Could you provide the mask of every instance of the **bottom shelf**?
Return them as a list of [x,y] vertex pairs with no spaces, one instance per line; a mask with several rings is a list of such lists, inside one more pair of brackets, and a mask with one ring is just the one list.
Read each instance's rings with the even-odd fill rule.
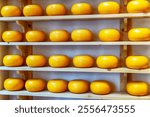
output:
[[0,93],[0,95],[11,95],[26,96],[32,96],[47,97],[55,97],[68,98],[72,98],[76,99],[74,98],[83,99],[104,99],[119,100],[137,100],[135,99],[142,100],[150,100],[150,95],[146,96],[132,96],[126,93],[121,92],[117,92],[106,95],[96,95],[91,93],[79,94],[74,94],[69,92],[59,93],[52,93],[48,91],[36,92],[29,92],[25,90],[19,91],[13,91],[1,90]]

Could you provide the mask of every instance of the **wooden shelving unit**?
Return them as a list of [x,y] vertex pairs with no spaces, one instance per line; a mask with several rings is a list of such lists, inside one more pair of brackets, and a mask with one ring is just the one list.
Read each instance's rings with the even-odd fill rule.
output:
[[[139,97],[135,96],[131,96],[125,92],[125,87],[126,83],[130,80],[132,80],[132,77],[128,74],[130,73],[145,74],[150,74],[150,68],[141,70],[130,69],[126,68],[125,67],[124,63],[125,57],[132,54],[132,45],[150,45],[150,41],[142,42],[132,42],[128,41],[127,37],[127,33],[128,31],[132,26],[132,18],[150,18],[150,13],[126,13],[123,11],[125,13],[116,14],[107,14],[101,15],[97,14],[91,15],[78,15],[72,16],[74,15],[58,16],[46,16],[24,17],[0,17],[0,34],[1,36],[3,31],[7,30],[7,22],[16,22],[22,29],[23,34],[27,31],[32,29],[32,25],[31,21],[42,21],[65,20],[94,20],[109,19],[111,20],[116,19],[120,19],[120,29],[122,34],[122,38],[121,41],[117,42],[99,42],[101,41],[93,42],[24,42],[14,42],[6,43],[8,42],[3,42],[1,38],[0,39],[0,95],[1,93],[0,99],[8,99],[10,95],[20,96],[19,97],[18,99],[29,99],[33,98],[31,96],[49,97],[57,97],[70,98],[91,99],[139,99],[137,100],[144,99],[150,99],[150,95],[146,96]],[[78,45],[89,46],[95,46],[110,45],[114,46],[116,45],[120,46],[120,58],[122,62],[121,68],[109,69],[92,68],[88,68],[84,69],[71,67],[65,68],[55,68],[47,67],[33,68],[25,66],[19,67],[7,67],[3,66],[2,61],[3,56],[7,54],[7,49],[8,51],[9,46],[17,46],[17,48],[21,51],[23,56],[25,57],[28,55],[32,54],[32,46],[45,46],[48,45],[52,45],[50,46],[56,45],[67,46],[71,45],[72,46]],[[44,72],[42,71],[61,72],[79,72],[92,73],[90,72],[97,73],[120,73],[120,92],[115,92],[111,94],[107,95],[96,95],[89,92],[90,93],[80,94],[73,94],[69,92],[61,93],[51,93],[47,91],[37,92],[29,92],[24,90],[22,91],[12,91],[14,92],[4,90],[3,87],[3,82],[5,78],[9,77],[8,72],[11,71],[16,71],[22,75],[22,77],[26,78],[26,79],[30,76],[31,79],[32,77],[32,72],[35,71],[39,71]],[[27,4],[31,4],[32,0],[21,0],[22,4],[22,7]],[[5,0],[1,0],[0,3],[1,6],[5,5],[8,2]],[[121,4],[125,7],[127,3],[127,0],[121,0]],[[29,96],[31,97],[27,97],[25,96]]]

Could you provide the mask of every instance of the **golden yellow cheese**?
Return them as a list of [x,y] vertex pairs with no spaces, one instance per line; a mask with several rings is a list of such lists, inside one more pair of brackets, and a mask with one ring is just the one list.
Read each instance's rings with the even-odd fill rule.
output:
[[4,17],[8,17],[21,16],[22,14],[22,12],[20,8],[16,6],[10,5],[6,5],[8,6],[3,6],[1,9],[1,15]]
[[9,31],[5,31],[3,32],[2,37],[3,41],[8,42],[18,42],[22,41],[23,37],[22,33],[18,31],[15,31],[11,30]]
[[68,87],[68,82],[66,80],[58,79],[51,79],[53,80],[49,80],[47,84],[47,89],[51,92],[55,93],[59,93],[67,91]]
[[5,57],[4,55],[3,62],[3,63],[5,66],[12,67],[22,66],[24,61],[22,56],[18,55],[6,55]]
[[24,87],[24,80],[20,78],[7,78],[4,82],[4,88],[9,91],[18,91],[23,89]]
[[31,55],[27,56],[26,60],[26,64],[31,67],[42,67],[46,65],[47,61],[45,57],[41,55]]
[[100,40],[103,41],[108,42],[119,41],[120,39],[120,32],[118,30],[114,29],[103,29],[101,30],[100,30],[98,35]]
[[92,6],[90,4],[86,3],[76,3],[72,5],[71,11],[73,15],[79,15],[92,14],[93,12]]
[[43,31],[37,30],[30,30],[32,31],[28,31],[25,36],[27,41],[30,42],[40,42],[45,41],[46,37],[46,35]]
[[111,93],[112,89],[112,88],[111,84],[107,81],[101,80],[97,80],[92,82],[91,81],[90,88],[91,92],[95,94],[101,95],[105,95]]
[[49,65],[52,67],[59,68],[68,67],[70,64],[70,58],[68,56],[64,55],[53,55],[49,57]]
[[141,81],[132,81],[128,83],[127,84],[126,89],[128,94],[129,93],[130,95],[137,96],[143,96],[148,95],[149,89],[148,83]]
[[80,94],[88,92],[90,88],[89,82],[84,80],[73,80],[69,82],[68,87],[69,91],[73,93]]
[[119,66],[119,59],[115,56],[101,56],[97,57],[97,58],[96,62],[98,67],[104,69],[110,69],[115,68]]
[[42,16],[43,14],[43,10],[41,6],[39,5],[31,4],[33,5],[26,5],[23,9],[23,15],[26,16]]
[[73,58],[73,64],[75,67],[82,68],[89,68],[94,66],[94,58],[88,55],[79,55],[74,57]]
[[146,56],[128,56],[126,59],[126,65],[128,68],[137,69],[141,69],[148,68],[149,60]]
[[75,29],[77,30],[73,30],[71,34],[72,41],[81,42],[88,41],[92,41],[93,40],[93,36],[92,31],[91,31],[87,29]]
[[116,14],[120,12],[120,6],[117,2],[111,1],[107,1],[109,2],[101,2],[98,6],[98,10],[99,14]]
[[55,42],[62,42],[69,41],[70,37],[70,35],[68,31],[64,30],[54,30],[50,32],[49,37],[50,41]]
[[146,41],[150,40],[150,29],[148,28],[132,28],[134,29],[129,30],[128,35],[128,39],[131,41]]
[[46,8],[46,12],[48,16],[53,16],[62,15],[66,15],[67,14],[67,10],[65,6],[62,4],[49,4]]
[[139,13],[146,12],[150,11],[150,5],[149,1],[145,0],[136,0],[128,2],[127,7],[127,12],[130,13]]
[[42,79],[34,78],[36,79],[30,79],[25,82],[25,87],[27,91],[32,92],[38,92],[42,91],[46,89],[46,81]]

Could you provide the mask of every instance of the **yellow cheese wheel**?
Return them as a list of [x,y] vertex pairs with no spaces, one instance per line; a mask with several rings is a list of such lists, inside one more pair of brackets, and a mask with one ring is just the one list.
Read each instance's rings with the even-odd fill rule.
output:
[[68,67],[70,64],[70,58],[68,56],[64,55],[53,55],[49,57],[49,65],[52,67],[59,68]]
[[97,57],[97,58],[96,62],[98,67],[101,68],[106,69],[110,69],[115,68],[119,66],[119,59],[115,56],[101,56]]
[[88,92],[90,88],[89,82],[84,80],[73,80],[69,82],[68,87],[69,91],[73,93],[80,94]]
[[68,82],[66,80],[58,79],[51,79],[53,80],[49,80],[47,84],[47,89],[51,92],[55,93],[59,93],[67,91],[68,87]]

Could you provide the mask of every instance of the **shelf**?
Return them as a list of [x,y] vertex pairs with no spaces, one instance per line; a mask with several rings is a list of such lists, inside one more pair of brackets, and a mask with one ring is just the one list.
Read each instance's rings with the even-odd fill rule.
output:
[[15,45],[13,46],[20,45],[28,45],[26,46],[34,45],[36,46],[37,44],[37,46],[42,45],[40,46],[45,45],[73,45],[71,46],[76,45],[92,45],[90,46],[95,45],[150,45],[150,41],[137,42],[125,41],[120,42],[122,41],[118,42],[102,42],[96,41],[98,42],[0,42],[0,45],[3,46],[10,46]]
[[128,18],[148,18],[150,17],[150,13],[122,13],[120,14],[101,14],[85,15],[72,15],[56,16],[39,16],[23,17],[25,16],[17,17],[0,17],[0,21],[19,21],[17,20],[22,21],[42,21],[57,20],[77,20],[77,19],[81,20],[98,19],[113,19]]
[[129,100],[133,99],[131,100],[135,99],[136,101],[136,99],[141,100],[139,99],[143,100],[150,99],[150,95],[146,96],[139,96],[141,97],[136,96],[132,96],[128,94],[124,93],[121,93],[119,92],[106,95],[96,95],[91,93],[79,94],[74,94],[69,92],[59,93],[52,93],[48,91],[36,92],[29,92],[25,90],[21,91],[13,91],[1,90],[0,93],[2,95],[10,95],[25,96],[32,96],[47,97],[55,97],[68,98],[72,98],[76,99],[74,98],[83,99],[107,99],[116,100],[114,99],[119,100],[119,99],[122,100],[126,100],[124,99],[128,100],[131,99]]
[[92,68],[76,68],[74,67],[60,68],[44,67],[30,67],[26,66],[16,67],[10,67],[2,66],[1,65],[0,70],[3,70],[8,71],[6,70],[15,71],[47,71],[62,72],[90,72],[97,73],[95,72],[100,73],[136,73],[140,74],[141,73],[146,74],[150,74],[150,68],[146,69],[139,70],[133,69],[123,68],[107,69],[102,69],[94,67]]

